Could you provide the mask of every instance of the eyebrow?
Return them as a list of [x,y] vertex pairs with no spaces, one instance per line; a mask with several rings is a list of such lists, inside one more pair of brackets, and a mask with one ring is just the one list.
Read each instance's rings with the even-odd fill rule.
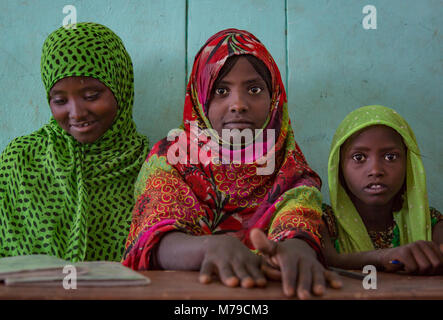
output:
[[[264,84],[266,84],[264,80],[259,76],[256,77],[242,82],[244,83],[242,84],[250,84],[254,83],[261,82]],[[227,81],[223,80],[219,82],[218,85],[229,85],[233,83],[231,82]]]
[[[347,150],[349,151],[347,152],[354,151],[369,151],[372,149],[364,146],[360,146],[356,145],[357,146],[353,146]],[[393,145],[389,145],[391,146],[387,146],[380,149],[379,151],[386,152],[386,151],[397,150],[401,151],[403,149],[399,146]]]
[[[79,90],[79,91],[83,92],[88,91],[99,91],[103,90],[103,87],[99,85],[89,85],[85,87]],[[51,90],[50,93],[50,95],[54,95],[61,94],[65,93],[67,91],[61,90]]]

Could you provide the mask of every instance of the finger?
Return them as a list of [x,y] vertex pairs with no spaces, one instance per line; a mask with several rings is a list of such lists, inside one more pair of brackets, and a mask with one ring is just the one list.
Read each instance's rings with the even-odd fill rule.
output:
[[329,286],[335,289],[338,289],[342,287],[343,285],[343,283],[340,276],[336,273],[328,270],[325,270],[324,275]]
[[297,287],[297,295],[301,300],[309,299],[311,296],[310,291],[311,293],[312,282],[313,278],[311,265],[301,260],[299,264],[298,280]]
[[256,286],[261,287],[267,286],[266,285],[267,282],[265,276],[261,270],[255,265],[247,265],[247,269],[252,277]]
[[203,262],[200,269],[199,282],[205,284],[210,283],[212,280],[212,274],[214,273],[215,267],[213,263],[211,262],[203,261]]
[[266,277],[272,280],[279,281],[282,279],[281,272],[279,269],[273,267],[266,263],[263,263],[261,267],[262,272],[264,273]]
[[254,284],[254,280],[246,270],[244,265],[242,264],[236,264],[232,266],[234,273],[240,281],[241,286],[244,288],[249,288],[254,287],[255,283]]
[[439,272],[443,265],[443,255],[440,251],[438,247],[434,242],[430,241],[428,242],[420,242],[417,244],[421,247],[422,251],[429,261],[430,263],[428,273],[434,274]]
[[275,255],[277,247],[277,243],[268,239],[266,235],[261,229],[255,228],[251,230],[250,235],[250,239],[253,246],[263,254],[270,256],[271,256]]
[[417,274],[424,274],[429,273],[432,268],[432,266],[431,262],[428,258],[424,251],[424,249],[426,245],[421,242],[417,242],[415,246],[411,246],[411,251],[416,262],[418,266]]
[[218,267],[219,275],[221,280],[226,286],[231,287],[235,287],[239,285],[239,278],[235,276],[235,275],[230,265],[226,263],[225,263]]
[[441,264],[443,261],[443,251],[442,253],[441,248],[443,248],[443,244],[439,245],[436,243],[432,241],[430,241],[429,244],[430,248],[435,252],[435,254]]
[[282,259],[279,264],[281,267],[281,277],[282,281],[283,291],[286,296],[291,297],[295,295],[295,290],[297,282],[297,276],[299,271],[298,266],[298,259],[291,261],[286,261]]
[[312,291],[315,295],[319,296],[324,294],[326,288],[325,281],[324,269],[322,268],[316,268],[313,270],[312,277]]
[[399,255],[394,257],[394,259],[399,261],[403,263],[404,265],[404,269],[406,273],[416,273],[418,269],[418,265],[415,259],[410,247],[408,247],[399,254]]

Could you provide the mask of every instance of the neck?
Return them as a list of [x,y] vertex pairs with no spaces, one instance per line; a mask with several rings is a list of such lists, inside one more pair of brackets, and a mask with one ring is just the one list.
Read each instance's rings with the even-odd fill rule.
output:
[[351,196],[351,199],[363,222],[365,226],[368,231],[385,231],[392,225],[394,221],[392,213],[393,205],[393,199],[388,204],[384,205],[375,205],[373,206],[364,204],[360,200],[356,198]]

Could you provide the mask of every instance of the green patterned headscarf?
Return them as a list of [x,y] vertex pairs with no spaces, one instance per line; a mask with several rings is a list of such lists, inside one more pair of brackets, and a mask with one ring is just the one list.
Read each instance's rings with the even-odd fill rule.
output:
[[403,206],[401,210],[393,213],[394,219],[399,228],[400,246],[419,240],[431,240],[431,225],[426,186],[425,173],[415,135],[406,121],[395,111],[383,106],[374,105],[359,108],[348,114],[339,126],[333,138],[328,163],[328,179],[331,203],[334,213],[337,219],[338,237],[340,249],[344,252],[353,252],[375,250],[373,245],[366,229],[355,207],[340,182],[339,175],[340,148],[350,136],[364,128],[374,125],[384,125],[392,128],[398,132],[402,137],[407,149],[406,190],[404,196]]
[[118,112],[111,127],[95,143],[81,144],[61,128],[53,118],[39,130],[29,135],[14,139],[1,154],[0,163],[0,256],[10,256],[30,254],[49,254],[73,261],[90,260],[120,260],[129,229],[134,201],[133,196],[135,180],[148,152],[148,139],[137,132],[132,116],[134,82],[132,62],[120,38],[105,26],[93,23],[78,23],[75,29],[60,28],[49,35],[44,44],[41,61],[42,78],[48,99],[51,88],[58,80],[72,76],[88,76],[99,80],[111,90],[118,104]]

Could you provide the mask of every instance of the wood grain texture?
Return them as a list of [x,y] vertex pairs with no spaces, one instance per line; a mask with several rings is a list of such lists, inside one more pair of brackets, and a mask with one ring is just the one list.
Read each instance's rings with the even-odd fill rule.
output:
[[[267,288],[254,288],[250,289],[236,288],[229,288],[216,281],[206,285],[198,283],[198,272],[172,271],[145,271],[141,273],[151,278],[151,284],[139,287],[125,287],[95,288],[79,287],[74,290],[66,290],[62,288],[62,282],[58,288],[32,287],[8,287],[0,284],[0,299],[11,299],[68,300],[73,299],[90,300],[188,300],[287,300],[288,298],[283,295],[280,282],[269,282]],[[377,277],[377,289],[369,290],[364,289],[360,280],[342,277],[344,285],[340,290],[328,288],[324,296],[313,299],[340,300],[347,299],[351,300],[360,299],[443,299],[443,276],[411,276],[383,273],[378,272]]]

